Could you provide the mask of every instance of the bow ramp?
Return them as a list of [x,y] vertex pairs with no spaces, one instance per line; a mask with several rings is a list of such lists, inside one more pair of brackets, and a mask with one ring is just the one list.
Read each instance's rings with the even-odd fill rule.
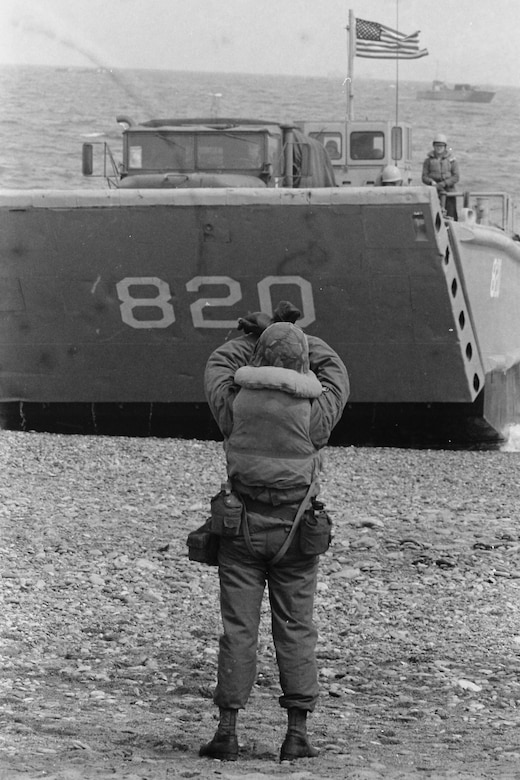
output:
[[461,414],[488,417],[485,423],[496,429],[517,413],[510,395],[518,381],[518,347],[511,326],[519,260],[518,245],[499,230],[471,222],[455,223],[444,219],[433,188],[331,187],[320,189],[251,188],[2,192],[0,196],[0,264],[1,270],[0,401],[12,407],[94,405],[100,410],[109,405],[160,408],[166,413],[181,405],[204,403],[203,371],[209,353],[226,338],[235,336],[238,317],[249,311],[271,311],[280,299],[289,299],[303,311],[300,326],[331,343],[349,368],[352,390],[347,416],[368,408],[457,408]]

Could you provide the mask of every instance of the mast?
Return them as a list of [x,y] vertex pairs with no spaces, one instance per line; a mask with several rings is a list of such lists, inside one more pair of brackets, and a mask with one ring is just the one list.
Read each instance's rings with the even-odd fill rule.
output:
[[[399,121],[399,50],[396,53],[396,79],[395,102],[395,124],[397,128]],[[399,0],[396,0],[396,30],[399,30]],[[394,163],[397,164],[397,160],[394,159]],[[396,152],[397,148],[393,151]]]
[[354,63],[356,40],[356,24],[354,12],[350,8],[349,13],[349,20],[347,28],[347,64],[346,91],[346,96],[347,100],[346,107],[346,117],[347,121],[353,119],[354,115],[354,109],[353,105],[354,97],[353,87]]

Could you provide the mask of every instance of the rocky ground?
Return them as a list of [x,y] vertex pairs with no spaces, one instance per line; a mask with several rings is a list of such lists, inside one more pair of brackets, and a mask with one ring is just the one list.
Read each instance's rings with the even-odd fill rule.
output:
[[217,570],[188,561],[185,536],[206,518],[209,500],[225,474],[220,443],[198,441],[68,436],[1,431],[0,436],[0,585],[1,591],[0,780],[164,780],[174,778],[265,779],[289,776],[294,780],[322,778],[361,780],[429,778],[520,778],[520,511],[518,482],[520,452],[468,452],[328,447],[321,493],[335,521],[335,543],[322,560],[316,603],[321,701],[308,726],[321,757],[282,765],[276,760],[286,721],[277,703],[279,691],[266,605],[262,621],[257,682],[249,706],[240,718],[241,756],[236,764],[198,758],[198,745],[212,735],[216,722],[212,701],[219,627]]

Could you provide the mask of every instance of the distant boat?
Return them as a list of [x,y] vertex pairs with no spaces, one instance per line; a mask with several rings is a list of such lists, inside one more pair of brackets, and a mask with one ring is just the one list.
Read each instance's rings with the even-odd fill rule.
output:
[[418,100],[424,99],[429,100],[445,100],[463,102],[467,102],[490,103],[496,93],[491,91],[481,90],[469,84],[463,83],[454,85],[454,87],[449,87],[444,81],[434,80],[432,86],[432,90],[422,91],[418,92],[416,96]]

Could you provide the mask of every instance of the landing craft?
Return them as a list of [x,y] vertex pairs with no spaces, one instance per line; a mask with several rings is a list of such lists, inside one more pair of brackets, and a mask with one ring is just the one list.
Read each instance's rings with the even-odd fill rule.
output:
[[[349,370],[353,392],[338,435],[360,440],[397,438],[408,431],[444,431],[448,442],[472,422],[479,438],[497,438],[520,419],[520,311],[518,307],[520,248],[513,236],[512,213],[508,197],[498,193],[460,194],[459,222],[445,218],[434,188],[409,184],[411,137],[408,125],[383,122],[301,122],[290,125],[240,119],[155,120],[138,124],[121,117],[124,126],[121,164],[106,147],[101,172],[109,178],[109,188],[80,191],[5,191],[0,194],[0,237],[2,334],[0,348],[0,398],[7,424],[20,427],[109,432],[117,430],[158,435],[168,432],[168,421],[195,408],[197,421],[208,420],[201,377],[208,356],[224,339],[235,337],[238,317],[258,309],[270,313],[279,300],[288,299],[301,309],[301,328],[328,341],[341,355]],[[405,187],[376,187],[384,165],[396,162],[405,174]],[[87,143],[82,154],[85,174],[94,173],[95,146]]]
[[459,102],[484,103],[488,103],[492,101],[496,93],[488,90],[482,90],[469,84],[455,84],[454,87],[450,87],[442,81],[434,79],[431,90],[425,90],[417,92],[416,97],[419,100],[443,100]]

